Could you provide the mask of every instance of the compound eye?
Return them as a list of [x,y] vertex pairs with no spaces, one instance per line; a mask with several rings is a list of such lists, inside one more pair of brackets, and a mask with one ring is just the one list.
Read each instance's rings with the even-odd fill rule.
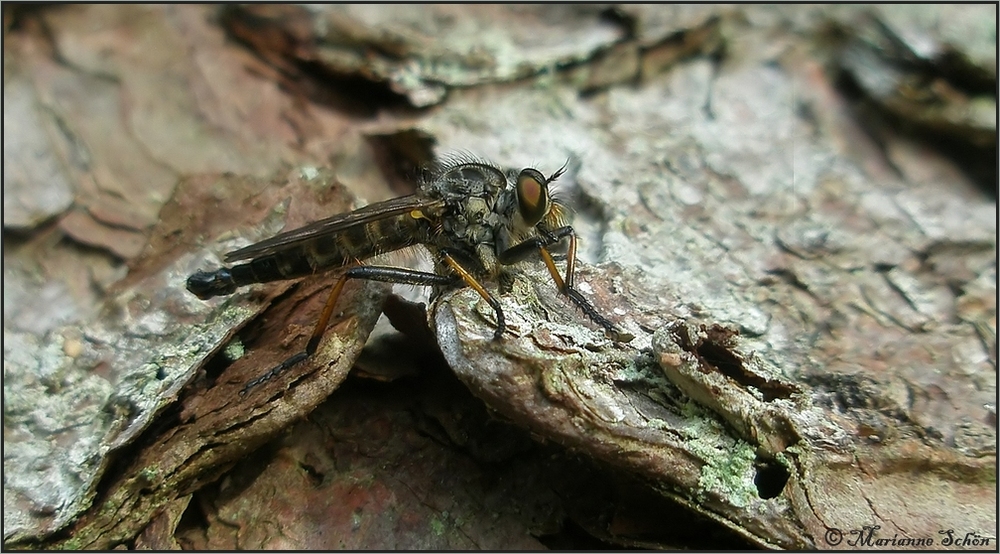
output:
[[534,226],[547,214],[550,208],[550,200],[547,186],[548,182],[538,170],[529,168],[521,170],[517,180],[516,191],[520,214],[528,226]]

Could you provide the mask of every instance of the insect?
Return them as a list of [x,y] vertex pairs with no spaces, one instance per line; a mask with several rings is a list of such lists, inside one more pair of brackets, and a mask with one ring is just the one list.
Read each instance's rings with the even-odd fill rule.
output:
[[[473,288],[494,310],[496,321],[493,340],[500,340],[506,328],[503,311],[495,296],[482,284],[481,279],[504,279],[505,268],[536,254],[541,257],[558,289],[594,321],[614,336],[618,330],[574,287],[577,241],[573,227],[565,224],[566,208],[551,197],[549,187],[565,170],[566,166],[547,177],[532,167],[509,173],[485,161],[462,157],[448,160],[429,172],[414,194],[380,202],[295,229],[226,254],[224,262],[239,264],[207,272],[199,271],[187,278],[187,290],[202,299],[231,294],[244,285],[303,277],[324,271],[342,269],[305,349],[245,385],[243,393],[314,354],[344,286],[349,279],[357,279],[438,287],[464,285]],[[434,273],[396,267],[360,265],[362,260],[419,244],[429,249],[435,261]],[[560,275],[549,247],[568,240],[565,277]]]

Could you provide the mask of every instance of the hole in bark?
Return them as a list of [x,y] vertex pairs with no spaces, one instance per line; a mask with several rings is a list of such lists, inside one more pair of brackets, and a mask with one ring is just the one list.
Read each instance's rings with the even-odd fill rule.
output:
[[373,134],[366,137],[376,159],[392,190],[399,195],[413,194],[416,190],[416,185],[425,168],[434,161],[434,146],[437,140],[427,133],[417,129],[407,129],[388,134]]
[[618,7],[612,7],[604,10],[598,15],[601,19],[617,26],[623,30],[624,36],[621,40],[630,40],[635,38],[638,30],[638,23],[634,17]]
[[540,543],[553,550],[620,550],[621,546],[603,541],[590,533],[574,521],[567,519],[560,530],[551,534],[535,536]]
[[300,468],[304,471],[307,477],[314,487],[319,487],[323,482],[325,477],[322,471],[321,471],[312,465],[301,461],[298,464]]
[[[362,117],[374,117],[382,109],[407,109],[411,106],[406,96],[395,91],[387,79],[377,76],[369,67],[351,68],[348,64],[324,63],[317,51],[317,39],[312,30],[313,23],[311,14],[299,6],[228,7],[221,12],[219,22],[232,39],[249,47],[264,61],[281,73],[278,81],[294,95],[302,95],[334,109]],[[379,56],[379,42],[353,45],[357,52],[365,52],[365,56]],[[394,56],[391,52],[381,51],[381,55]]]
[[182,548],[188,550],[197,549],[199,544],[207,544],[208,539],[205,531],[211,523],[209,517],[206,513],[204,504],[197,501],[198,498],[196,493],[181,516],[174,533],[174,538]]
[[[850,102],[857,121],[869,136],[884,150],[889,142],[899,135],[917,141],[921,146],[937,152],[948,159],[985,193],[994,199],[998,198],[996,184],[998,176],[995,152],[997,145],[995,131],[983,131],[971,125],[953,124],[938,118],[922,118],[918,115],[905,115],[888,107],[888,101],[871,97],[851,71],[842,67],[835,76],[835,86]],[[975,97],[989,92],[985,89],[995,87],[995,79],[985,81],[994,83],[988,87],[983,86],[984,80],[969,76],[965,66],[948,66],[953,57],[943,59],[940,65],[923,67],[923,73],[916,73],[926,80],[942,80],[949,83],[960,92]]]
[[709,339],[698,345],[697,354],[707,363],[717,368],[720,372],[733,379],[745,387],[753,387],[760,391],[765,402],[769,402],[775,399],[790,397],[793,391],[791,387],[777,381],[769,380],[746,369],[739,357],[732,353],[725,345],[713,340],[713,335],[709,332]]
[[755,465],[757,470],[754,479],[754,483],[757,488],[759,497],[763,499],[767,499],[774,498],[780,495],[789,478],[789,474],[786,468],[781,464],[775,460],[766,459],[758,456],[755,461]]

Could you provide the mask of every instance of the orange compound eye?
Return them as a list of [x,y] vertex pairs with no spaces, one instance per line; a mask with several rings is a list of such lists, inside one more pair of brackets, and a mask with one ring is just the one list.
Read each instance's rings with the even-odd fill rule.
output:
[[517,179],[516,192],[518,201],[519,211],[526,224],[530,226],[536,225],[549,211],[551,204],[547,186],[548,182],[538,170],[527,168],[521,171]]

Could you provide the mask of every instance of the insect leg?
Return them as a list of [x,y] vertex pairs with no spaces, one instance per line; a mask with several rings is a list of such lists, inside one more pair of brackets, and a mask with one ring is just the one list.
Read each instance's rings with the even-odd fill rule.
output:
[[376,266],[356,266],[350,268],[342,275],[333,288],[317,323],[304,350],[294,355],[262,375],[248,382],[240,394],[244,395],[252,388],[275,377],[287,369],[306,359],[315,353],[344,286],[349,279],[359,279],[392,283],[419,285],[445,285],[454,283],[455,279],[451,277],[408,269]]
[[[541,230],[542,236],[532,237],[507,249],[499,254],[498,259],[502,265],[510,265],[526,259],[540,250],[555,244],[569,235],[570,241],[567,256],[567,266],[566,283],[572,287],[574,280],[576,257],[576,237],[574,229],[570,226],[564,226],[553,231]],[[556,283],[563,283],[563,278],[556,278]]]
[[[615,336],[619,336],[619,332],[613,323],[600,314],[596,309],[574,286],[577,243],[575,232],[571,226],[564,226],[552,231],[542,230],[542,236],[532,237],[520,243],[509,248],[500,254],[498,258],[501,264],[509,265],[525,259],[534,252],[538,252],[545,264],[559,291],[565,294],[593,321]],[[569,242],[567,254],[567,266],[565,278],[561,277],[550,252],[546,249],[556,243],[569,236]]]
[[505,330],[505,318],[500,304],[470,272],[466,269],[450,254],[445,250],[441,250],[441,258],[461,277],[466,284],[472,288],[494,309],[497,320],[497,325],[494,334],[493,340],[499,340]]

